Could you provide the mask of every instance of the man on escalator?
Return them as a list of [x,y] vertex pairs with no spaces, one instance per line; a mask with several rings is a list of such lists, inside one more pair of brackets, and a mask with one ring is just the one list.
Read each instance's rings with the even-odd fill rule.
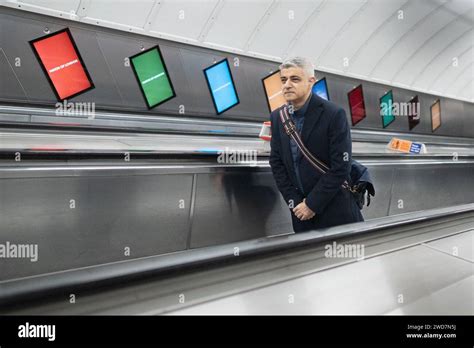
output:
[[[280,66],[280,73],[283,95],[288,104],[271,112],[271,124],[272,130],[270,164],[278,188],[290,208],[294,232],[301,232],[364,220],[355,199],[349,191],[342,188],[342,184],[350,177],[352,146],[350,129],[345,112],[342,108],[312,93],[312,87],[315,81],[313,64],[306,58],[296,57],[284,61]],[[279,111],[286,106],[304,144],[311,154],[328,165],[329,169],[324,175],[318,172],[302,154],[295,141],[288,136],[283,127]]]

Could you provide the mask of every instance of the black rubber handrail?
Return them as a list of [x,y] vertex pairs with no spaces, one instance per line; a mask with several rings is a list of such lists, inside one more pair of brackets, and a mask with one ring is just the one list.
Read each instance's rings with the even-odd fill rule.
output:
[[311,232],[296,234],[287,234],[269,238],[262,238],[216,246],[205,247],[167,254],[147,257],[98,265],[10,280],[0,282],[0,306],[10,306],[26,299],[31,300],[59,293],[65,293],[69,290],[79,291],[106,285],[111,285],[155,275],[207,265],[211,265],[219,262],[235,260],[234,248],[239,247],[239,258],[259,255],[313,245],[332,239],[385,230],[397,227],[415,224],[450,216],[474,212],[474,203],[463,205],[408,213],[370,220],[365,222],[343,225]]

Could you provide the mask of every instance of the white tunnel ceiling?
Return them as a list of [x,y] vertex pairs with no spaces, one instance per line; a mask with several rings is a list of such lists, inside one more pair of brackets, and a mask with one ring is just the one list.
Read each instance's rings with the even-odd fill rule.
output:
[[474,0],[311,0],[288,1],[266,0],[161,0],[2,0],[5,6],[161,38],[277,61],[292,55],[302,55],[310,57],[318,70],[411,89],[438,95],[474,102]]

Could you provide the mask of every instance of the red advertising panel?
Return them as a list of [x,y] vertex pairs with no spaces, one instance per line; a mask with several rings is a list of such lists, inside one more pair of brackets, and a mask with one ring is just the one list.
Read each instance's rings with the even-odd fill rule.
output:
[[56,96],[59,101],[76,96],[95,87],[87,71],[77,48],[70,33],[69,29],[65,29],[31,41],[30,42],[33,50],[54,91]]
[[363,94],[362,85],[359,85],[351,91],[348,94],[350,111],[351,113],[352,126],[354,126],[361,121],[366,117],[366,112]]

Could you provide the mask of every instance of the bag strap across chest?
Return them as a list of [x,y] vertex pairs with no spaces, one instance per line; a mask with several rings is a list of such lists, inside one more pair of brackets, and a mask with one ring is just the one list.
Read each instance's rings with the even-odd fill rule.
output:
[[[294,141],[303,155],[315,169],[324,174],[330,169],[326,164],[315,157],[307,148],[304,144],[300,136],[292,119],[290,118],[287,106],[284,106],[279,112],[281,122],[287,135]],[[350,186],[346,179],[342,185],[342,188],[346,189],[353,193],[357,192],[357,186]]]

